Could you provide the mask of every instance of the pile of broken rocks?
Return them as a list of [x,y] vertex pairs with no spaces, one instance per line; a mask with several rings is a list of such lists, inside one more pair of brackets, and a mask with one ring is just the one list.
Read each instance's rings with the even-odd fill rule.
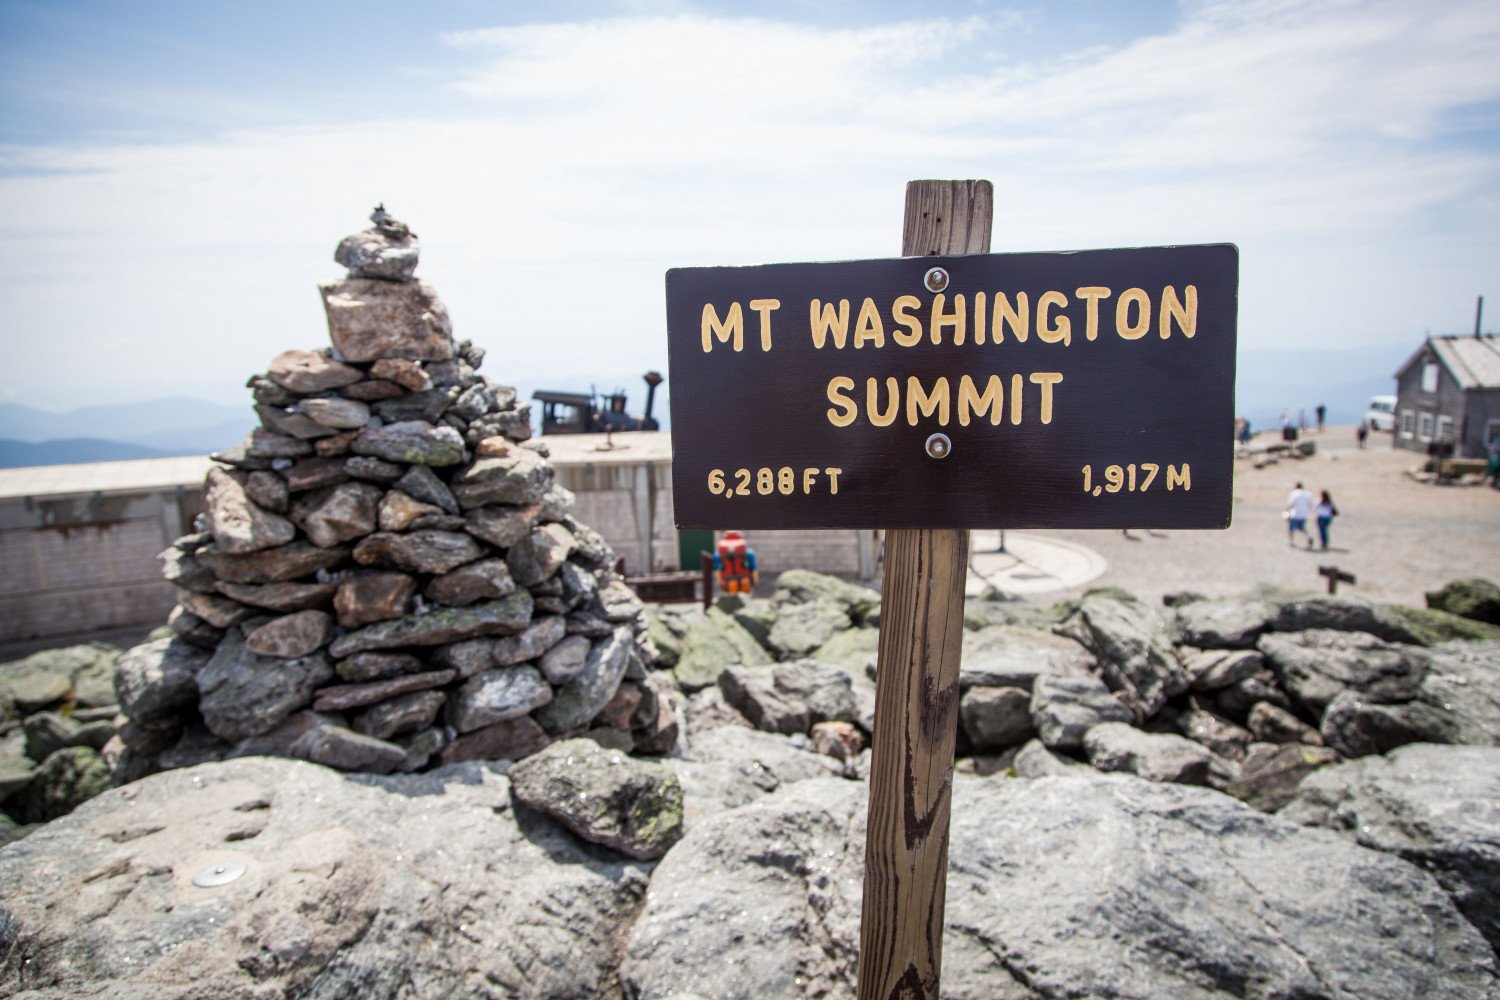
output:
[[[1161,781],[1215,787],[1268,812],[1288,802],[1301,778],[1320,767],[1414,743],[1500,745],[1500,590],[1488,581],[1469,579],[1428,595],[1427,609],[1373,603],[1359,598],[1258,592],[1235,599],[1173,594],[1163,615],[1120,589],[1101,589],[1046,607],[1025,603],[969,601],[961,662],[958,749],[961,769],[980,774],[1004,772],[1033,777],[1081,764]],[[686,714],[782,733],[861,768],[856,753],[873,731],[879,594],[856,585],[796,569],[782,574],[771,599],[725,596],[710,611],[650,606],[651,640],[687,698]]]
[[321,285],[332,349],[285,351],[249,381],[260,423],[242,446],[213,456],[199,528],[163,553],[164,571],[180,597],[168,623],[174,635],[125,652],[117,666],[124,777],[234,756],[281,754],[352,771],[410,771],[463,760],[525,757],[562,736],[590,732],[612,747],[649,752],[671,746],[676,722],[663,712],[646,668],[652,659],[639,601],[614,571],[615,555],[602,537],[570,515],[573,494],[556,484],[545,444],[531,439],[529,407],[478,373],[484,352],[466,341],[454,343],[447,311],[428,284],[414,278],[418,242],[406,227],[377,207],[374,228],[345,239],[334,255],[350,275]]
[[[0,985],[40,1000],[82,995],[170,998],[240,996],[724,998],[854,997],[868,797],[864,754],[851,745],[869,733],[878,595],[835,579],[789,570],[770,599],[723,598],[713,609],[649,608],[650,629],[681,690],[663,689],[683,720],[673,751],[652,763],[588,739],[560,740],[518,762],[465,761],[418,774],[344,776],[302,761],[247,757],[158,774],[107,792],[0,852]],[[954,780],[941,992],[958,1000],[1034,1000],[1039,997],[1499,997],[1500,647],[1494,626],[1458,615],[1344,599],[1257,593],[1242,599],[1180,599],[1164,613],[1117,591],[1097,591],[1052,607],[971,601],[967,608],[960,715],[964,756]]]

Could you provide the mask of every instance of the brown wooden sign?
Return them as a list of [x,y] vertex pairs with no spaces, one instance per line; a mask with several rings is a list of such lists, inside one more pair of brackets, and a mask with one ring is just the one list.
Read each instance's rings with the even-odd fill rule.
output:
[[1238,252],[1232,244],[1066,252],[1020,253],[670,270],[667,285],[675,519],[679,527],[724,528],[1081,527],[1225,528],[1230,521]]

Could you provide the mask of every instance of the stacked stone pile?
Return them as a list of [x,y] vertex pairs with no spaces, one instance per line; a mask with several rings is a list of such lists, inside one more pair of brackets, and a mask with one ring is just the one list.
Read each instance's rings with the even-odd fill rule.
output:
[[570,515],[574,496],[556,484],[544,444],[530,440],[529,406],[477,373],[485,353],[467,341],[454,343],[446,310],[429,285],[413,278],[418,243],[407,228],[377,208],[374,228],[346,239],[334,255],[350,276],[321,285],[332,349],[285,351],[249,381],[260,423],[241,447],[212,456],[224,466],[209,471],[201,528],[163,553],[164,574],[178,589],[179,603],[168,622],[174,635],[127,652],[116,671],[128,776],[237,754],[289,755],[349,770],[387,772],[471,759],[522,758],[562,737],[588,732],[620,749],[661,750],[675,735],[644,669],[653,658],[637,598],[614,572],[615,555],[599,535]]

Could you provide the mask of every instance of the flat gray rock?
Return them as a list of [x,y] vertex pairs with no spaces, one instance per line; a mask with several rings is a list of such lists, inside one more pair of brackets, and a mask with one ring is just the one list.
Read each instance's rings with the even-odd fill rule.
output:
[[1076,639],[1096,655],[1105,681],[1140,721],[1154,715],[1168,699],[1187,690],[1188,679],[1172,648],[1171,637],[1164,624],[1153,611],[1132,598],[1128,599],[1113,592],[1102,591],[1087,594],[1058,631]]
[[[424,775],[351,777],[313,764],[260,757],[159,774],[98,797],[39,837],[30,837],[0,854],[0,922],[27,943],[27,985],[43,996],[127,997],[131,1000],[187,1000],[191,998],[352,997],[368,1000],[485,996],[525,998],[609,996],[616,992],[617,933],[634,915],[645,892],[645,872],[639,864],[603,857],[548,820],[534,818],[523,828],[515,819],[508,780],[487,764],[462,764]],[[239,880],[208,889],[193,885],[193,875],[231,860],[248,866]]]
[[402,420],[379,426],[366,426],[350,444],[350,450],[359,455],[378,458],[393,462],[434,466],[452,466],[463,461],[465,453],[463,440],[454,429],[445,425],[434,425],[424,420]]
[[532,601],[530,593],[523,590],[496,601],[481,603],[462,608],[437,608],[426,613],[375,623],[336,638],[328,649],[332,657],[343,658],[361,652],[412,646],[429,646],[442,645],[478,636],[515,633],[524,629],[531,619]]
[[776,733],[806,735],[814,722],[825,721],[853,721],[857,708],[850,678],[842,668],[807,660],[754,667],[729,666],[719,677],[719,685],[729,703],[759,729]]
[[630,857],[646,860],[660,858],[682,836],[683,800],[681,788],[672,772],[659,764],[634,759],[627,754],[606,749],[589,739],[574,739],[554,744],[516,764],[509,773],[516,798],[527,806],[554,818],[583,839],[609,847]]
[[1189,602],[1175,608],[1178,641],[1193,647],[1227,649],[1234,648],[1253,649],[1260,634],[1268,629],[1277,611],[1276,606],[1266,601],[1249,598],[1224,598]]
[[1041,675],[1035,681],[1030,705],[1033,724],[1042,743],[1052,749],[1080,749],[1086,732],[1094,726],[1104,722],[1130,722],[1131,711],[1096,678]]
[[197,673],[210,659],[208,652],[176,639],[159,639],[136,646],[122,654],[115,664],[115,689],[122,712],[133,720],[142,721],[171,717],[196,704],[199,695],[196,680]]
[[1107,722],[1090,728],[1084,737],[1084,749],[1091,764],[1100,771],[1129,773],[1154,781],[1199,785],[1207,785],[1214,755],[1205,747],[1181,736],[1143,732],[1124,722]]
[[1056,676],[1081,677],[1097,676],[1096,656],[1075,639],[1034,628],[1000,625],[965,632],[960,671],[960,687],[1014,687],[1030,692],[1037,677],[1044,674]]
[[294,525],[283,516],[261,508],[249,499],[242,484],[232,475],[214,466],[208,472],[205,483],[205,506],[209,528],[219,549],[230,554],[245,554],[282,545],[292,540],[296,531]]
[[222,739],[233,742],[272,730],[295,711],[310,704],[314,690],[334,677],[331,665],[322,654],[294,659],[260,656],[248,650],[237,630],[230,630],[209,660],[197,673],[196,682],[201,695],[198,707],[209,730]]
[[1400,856],[1431,871],[1493,947],[1500,949],[1500,748],[1412,744],[1380,757],[1368,757],[1320,770],[1303,780],[1294,799],[1276,814],[1290,821],[1336,830],[1366,847]]
[[554,699],[534,712],[534,717],[549,734],[568,733],[585,727],[611,700],[631,662],[637,659],[631,628],[618,626],[610,636],[596,641],[591,648],[583,667],[574,679],[556,689]]
[[1366,633],[1319,629],[1287,634],[1266,634],[1258,644],[1283,687],[1306,710],[1317,718],[1339,692],[1350,690],[1382,702],[1408,701],[1415,697],[1432,658],[1425,650],[1414,646],[1388,643]]

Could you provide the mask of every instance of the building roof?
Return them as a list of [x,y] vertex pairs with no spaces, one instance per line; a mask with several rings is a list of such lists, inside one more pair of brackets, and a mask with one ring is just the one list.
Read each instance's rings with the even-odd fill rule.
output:
[[1413,354],[1396,373],[1398,378],[1418,360],[1428,346],[1463,389],[1489,389],[1500,388],[1500,342],[1494,334],[1477,335],[1450,335],[1429,337],[1422,348]]
[[33,497],[148,492],[188,485],[200,486],[213,463],[206,455],[0,469],[0,498]]

